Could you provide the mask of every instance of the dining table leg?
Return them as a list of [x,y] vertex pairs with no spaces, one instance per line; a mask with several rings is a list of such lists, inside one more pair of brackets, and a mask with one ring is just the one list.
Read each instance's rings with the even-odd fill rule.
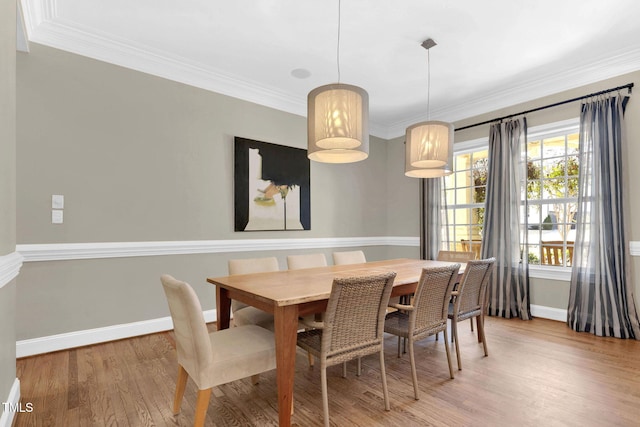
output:
[[229,328],[230,324],[230,315],[231,301],[228,290],[220,286],[216,286],[216,301],[217,329],[220,330]]
[[274,308],[274,328],[276,348],[276,356],[278,400],[279,424],[280,427],[289,427],[291,424],[291,417],[293,401],[293,390],[295,369],[296,347],[298,320],[298,308],[295,304],[288,306],[280,306]]

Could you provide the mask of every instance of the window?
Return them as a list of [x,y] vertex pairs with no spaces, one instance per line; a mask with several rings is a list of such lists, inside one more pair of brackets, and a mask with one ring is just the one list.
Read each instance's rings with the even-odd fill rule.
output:
[[[573,252],[578,191],[579,147],[578,120],[573,120],[529,129],[527,145],[527,185],[523,195],[523,211],[526,210],[527,230],[527,252],[530,266],[571,267]],[[488,162],[488,141],[485,139],[458,144],[454,156],[454,173],[446,177],[444,190],[447,206],[447,227],[443,242],[443,249],[463,251],[472,251],[479,257],[482,233]]]

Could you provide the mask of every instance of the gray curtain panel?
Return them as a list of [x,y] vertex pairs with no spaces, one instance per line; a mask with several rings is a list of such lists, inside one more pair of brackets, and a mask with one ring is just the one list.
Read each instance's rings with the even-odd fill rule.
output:
[[521,198],[526,184],[526,135],[527,129],[526,118],[523,118],[492,124],[490,129],[489,146],[489,161],[482,245],[481,252],[483,258],[496,257],[496,268],[489,282],[488,295],[489,302],[488,309],[489,315],[508,318],[517,317],[527,321],[531,318],[530,309],[528,258],[523,248],[526,241],[526,216]]
[[622,151],[625,144],[623,106],[624,101],[619,95],[595,100],[583,104],[580,119],[580,155],[579,188],[575,243],[567,323],[573,330],[590,332],[596,335],[640,339],[640,329],[630,273],[627,235],[629,231],[626,222],[626,200],[622,183]]
[[421,191],[422,195],[421,202],[421,216],[422,220],[421,229],[421,259],[425,259],[436,260],[442,245],[442,241],[443,229],[446,219],[446,207],[443,194],[443,178],[427,178],[421,180]]

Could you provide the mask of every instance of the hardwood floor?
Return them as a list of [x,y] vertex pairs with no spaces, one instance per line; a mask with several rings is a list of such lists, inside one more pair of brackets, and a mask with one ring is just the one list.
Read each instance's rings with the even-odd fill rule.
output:
[[[528,321],[486,318],[489,357],[483,357],[482,347],[465,322],[459,327],[463,371],[455,371],[456,379],[450,380],[442,341],[426,340],[416,346],[421,399],[414,401],[408,356],[396,358],[396,338],[389,335],[386,341],[385,354],[391,406],[391,412],[384,412],[377,355],[363,359],[363,375],[355,377],[355,364],[350,364],[347,380],[342,378],[340,365],[328,370],[331,423],[337,426],[513,426],[631,426],[640,424],[640,341],[598,337],[571,331],[564,323],[541,319]],[[180,415],[174,417],[171,412],[177,369],[173,333],[168,332],[20,359],[17,363],[23,407],[28,402],[33,403],[33,412],[17,414],[15,426],[190,426],[193,421],[196,392],[194,384],[189,380]],[[273,371],[261,375],[261,383],[255,386],[247,379],[215,388],[209,405],[207,424],[219,426],[263,426],[278,425],[275,376]],[[309,368],[306,353],[298,349],[296,372],[293,423],[298,426],[322,425],[322,413],[319,369]]]

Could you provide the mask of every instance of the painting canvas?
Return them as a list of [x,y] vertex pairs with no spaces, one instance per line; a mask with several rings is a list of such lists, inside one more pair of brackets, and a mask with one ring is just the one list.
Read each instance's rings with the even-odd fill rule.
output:
[[310,230],[310,165],[306,150],[242,138],[235,137],[234,145],[235,221],[235,231],[298,230]]

